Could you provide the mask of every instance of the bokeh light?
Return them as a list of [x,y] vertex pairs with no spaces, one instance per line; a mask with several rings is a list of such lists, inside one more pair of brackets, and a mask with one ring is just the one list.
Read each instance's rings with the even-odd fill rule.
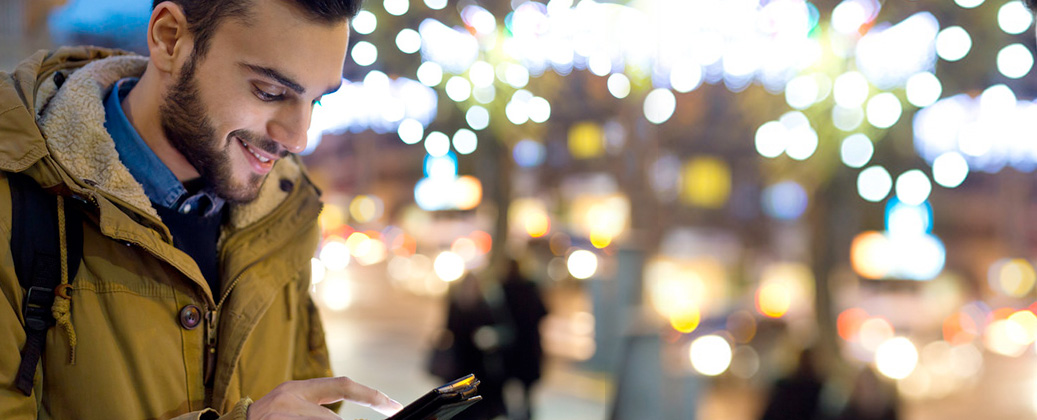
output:
[[1001,259],[992,264],[988,273],[988,282],[992,290],[1004,295],[1014,297],[1023,297],[1029,294],[1037,281],[1037,273],[1031,263],[1024,259],[1014,258],[1016,259]]
[[762,200],[764,212],[771,217],[780,220],[794,220],[799,218],[803,214],[807,207],[809,199],[807,193],[801,185],[793,181],[784,181],[768,187],[764,190]]
[[421,47],[421,38],[418,32],[409,28],[405,28],[398,33],[395,42],[400,51],[409,54],[417,53]]
[[377,60],[378,56],[378,51],[375,45],[366,41],[358,41],[353,47],[351,51],[351,56],[356,64],[360,66],[369,66]]
[[459,255],[450,251],[445,251],[438,254],[433,263],[433,268],[436,275],[443,281],[450,282],[460,279],[465,273],[465,260]]
[[416,73],[418,80],[423,84],[430,87],[434,87],[442,83],[443,75],[443,70],[440,65],[432,61],[426,61],[419,66]]
[[620,99],[626,98],[630,93],[631,85],[628,77],[621,73],[614,73],[609,76],[607,80],[607,87],[609,91],[615,98]]
[[835,79],[833,90],[833,94],[836,104],[842,107],[851,109],[859,107],[864,104],[869,95],[869,84],[866,78],[860,73],[855,71],[851,71],[842,74]]
[[1012,35],[1022,34],[1028,30],[1033,22],[1034,18],[1033,14],[1022,1],[1014,0],[1005,3],[999,8],[997,18],[999,27],[1006,33]]
[[904,337],[895,337],[883,343],[877,348],[875,357],[876,367],[881,374],[892,379],[902,379],[907,377],[916,368],[918,361],[918,353],[917,349],[911,341]]
[[908,80],[905,87],[908,102],[917,107],[922,108],[931,105],[937,101],[942,94],[942,85],[939,79],[932,73],[927,71],[921,72],[911,76]]
[[887,275],[892,267],[892,257],[888,238],[880,232],[870,231],[858,234],[851,243],[851,263],[854,270],[858,275],[870,279],[878,279]]
[[465,116],[466,121],[473,130],[482,130],[488,127],[490,120],[490,116],[488,110],[481,106],[476,105],[471,107],[466,113]]
[[932,189],[931,183],[925,173],[917,169],[906,171],[906,172],[897,177],[895,188],[896,190],[896,197],[902,202],[909,205],[920,205],[928,199]]
[[417,119],[407,118],[401,121],[397,129],[397,132],[402,141],[407,144],[415,144],[421,141],[424,136],[424,127]]
[[972,47],[972,39],[968,32],[963,28],[959,26],[952,26],[944,29],[939,32],[936,39],[936,51],[939,57],[945,61],[954,62],[962,59],[968,54]]
[[716,376],[725,372],[730,365],[733,355],[732,349],[730,343],[722,337],[715,335],[707,335],[698,338],[692,342],[689,353],[691,362],[694,369],[700,373],[707,376]]
[[885,319],[880,317],[873,317],[864,321],[861,325],[859,332],[859,342],[864,349],[874,352],[884,343],[893,338],[895,333],[894,329],[890,323]]
[[862,171],[858,176],[857,185],[859,195],[864,199],[871,202],[878,202],[884,199],[890,192],[893,186],[893,182],[892,178],[887,170],[881,166],[872,166]]
[[425,141],[425,149],[430,156],[437,157],[446,156],[450,149],[450,138],[444,133],[437,131],[433,131],[426,136]]
[[1032,68],[1034,63],[1034,59],[1033,55],[1025,45],[1017,43],[1006,46],[997,53],[996,61],[999,72],[1006,77],[1012,79],[1019,79],[1028,74]]
[[473,131],[461,128],[455,133],[452,139],[452,143],[455,150],[459,153],[463,155],[471,154],[477,149],[478,143],[477,135]]
[[935,159],[932,164],[933,178],[936,183],[947,188],[955,188],[962,184],[966,178],[969,172],[969,166],[965,159],[960,153],[951,151],[942,154]]
[[646,96],[644,104],[644,113],[646,118],[653,124],[661,124],[666,121],[674,114],[676,107],[676,99],[672,91],[668,89],[655,89]]
[[849,136],[843,140],[840,149],[840,156],[843,163],[849,167],[854,168],[860,168],[867,164],[872,158],[874,151],[874,146],[869,138],[863,134],[858,133]]
[[884,92],[876,95],[867,101],[866,112],[866,116],[869,123],[877,128],[884,129],[891,127],[899,120],[902,113],[902,106],[899,99],[892,93]]
[[351,22],[353,28],[358,34],[365,35],[371,34],[377,27],[377,16],[368,10],[360,10]]
[[593,253],[586,250],[578,250],[571,253],[567,260],[567,267],[570,273],[574,278],[583,280],[591,277],[597,272],[598,266],[598,257]]
[[400,16],[407,13],[409,9],[409,0],[383,0],[383,6],[387,13],[396,16]]

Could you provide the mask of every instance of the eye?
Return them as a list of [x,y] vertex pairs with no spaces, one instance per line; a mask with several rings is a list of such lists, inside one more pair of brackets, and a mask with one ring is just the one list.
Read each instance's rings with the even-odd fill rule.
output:
[[277,101],[285,98],[286,90],[287,89],[264,83],[253,83],[253,93],[261,100],[267,102]]

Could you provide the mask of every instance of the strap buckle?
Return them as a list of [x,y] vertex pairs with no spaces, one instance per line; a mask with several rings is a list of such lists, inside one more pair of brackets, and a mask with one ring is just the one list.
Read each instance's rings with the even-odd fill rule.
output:
[[51,310],[54,299],[54,290],[49,288],[37,286],[33,286],[28,289],[23,306],[23,315],[26,327],[35,330],[45,330],[55,323]]

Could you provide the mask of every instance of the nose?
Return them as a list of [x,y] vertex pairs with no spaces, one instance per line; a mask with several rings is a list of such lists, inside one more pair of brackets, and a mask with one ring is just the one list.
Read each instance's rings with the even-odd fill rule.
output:
[[295,106],[287,107],[280,112],[275,119],[269,122],[267,129],[272,139],[276,141],[291,153],[298,153],[305,149],[308,139],[307,132],[309,127],[312,110],[311,106]]

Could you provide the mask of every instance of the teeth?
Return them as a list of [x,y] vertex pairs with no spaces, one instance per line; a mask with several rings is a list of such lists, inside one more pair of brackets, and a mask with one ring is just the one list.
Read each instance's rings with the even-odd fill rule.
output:
[[253,148],[242,140],[238,139],[246,149],[262,163],[266,163],[270,161],[270,159],[262,156],[255,152]]

